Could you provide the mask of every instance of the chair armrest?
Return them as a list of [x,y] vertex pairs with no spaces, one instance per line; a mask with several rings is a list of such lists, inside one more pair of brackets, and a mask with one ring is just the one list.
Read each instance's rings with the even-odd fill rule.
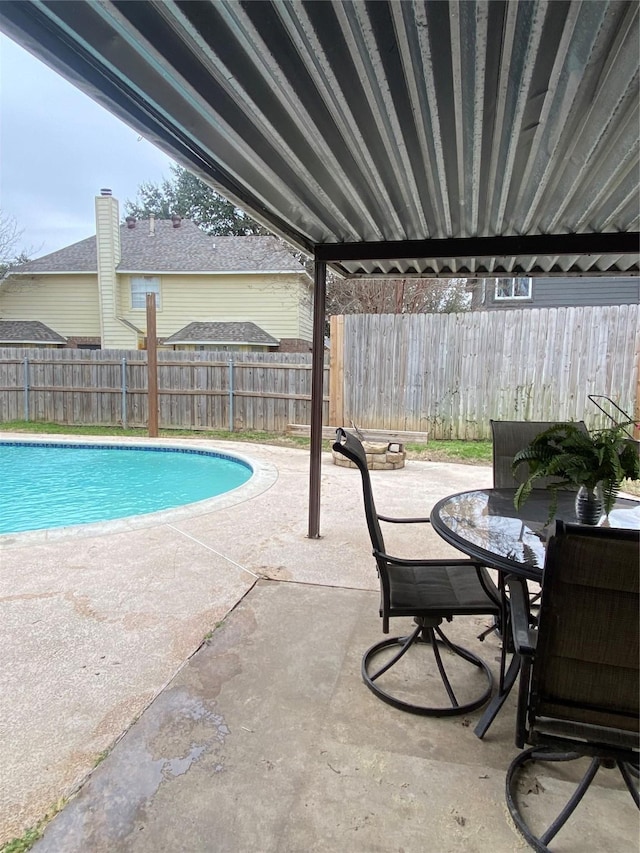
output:
[[397,518],[384,516],[385,515],[377,515],[378,520],[390,523],[430,523],[430,518],[420,517]]
[[424,567],[435,566],[442,567],[443,565],[450,566],[466,566],[477,570],[482,568],[482,564],[469,559],[449,559],[445,558],[437,559],[408,559],[396,557],[374,549],[373,552],[374,557],[384,559],[390,566],[407,567]]
[[504,580],[509,592],[509,603],[511,618],[512,632],[515,650],[519,654],[525,656],[532,656],[535,652],[538,633],[530,628],[528,591],[524,580],[511,575]]

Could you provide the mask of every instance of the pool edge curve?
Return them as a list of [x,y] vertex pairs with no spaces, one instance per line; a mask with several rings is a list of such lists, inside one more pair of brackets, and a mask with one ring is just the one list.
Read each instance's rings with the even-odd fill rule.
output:
[[150,439],[103,436],[70,436],[43,434],[7,433],[0,434],[0,444],[6,443],[92,445],[148,448],[153,446],[184,451],[189,446],[198,451],[205,451],[234,458],[250,467],[253,473],[245,483],[225,493],[199,501],[172,508],[110,520],[27,531],[0,533],[0,550],[24,546],[48,543],[58,540],[120,533],[165,524],[175,523],[207,513],[222,510],[255,498],[269,489],[278,479],[278,468],[273,464],[224,447],[224,442],[218,443],[205,439],[190,439],[182,443],[175,439]]

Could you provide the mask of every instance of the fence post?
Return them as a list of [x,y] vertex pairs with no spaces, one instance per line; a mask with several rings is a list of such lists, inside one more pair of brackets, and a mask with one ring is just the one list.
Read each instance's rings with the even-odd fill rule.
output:
[[158,371],[156,325],[156,302],[154,293],[146,293],[147,347],[147,365],[148,377],[147,381],[148,397],[148,437],[158,437]]
[[123,357],[121,361],[121,420],[123,429],[127,429],[127,397],[126,374],[126,357]]
[[23,360],[23,377],[24,381],[23,404],[23,413],[25,421],[29,421],[29,361],[26,355]]
[[233,360],[229,360],[228,365],[229,376],[228,380],[229,388],[229,431],[234,432],[234,364]]

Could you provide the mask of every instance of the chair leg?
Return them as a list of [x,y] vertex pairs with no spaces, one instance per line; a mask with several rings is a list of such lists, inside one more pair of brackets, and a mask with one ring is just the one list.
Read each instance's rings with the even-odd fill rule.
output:
[[[490,669],[484,661],[464,648],[451,642],[440,629],[420,623],[409,637],[388,638],[373,645],[363,656],[361,670],[363,679],[368,688],[380,699],[398,709],[421,715],[439,717],[467,713],[484,705],[490,698],[493,688],[493,676]],[[431,706],[417,705],[397,697],[384,690],[376,681],[387,672],[413,647],[419,645],[429,645],[431,649],[450,704],[445,706]],[[467,703],[459,704],[444,665],[439,647],[444,647],[457,656],[480,670],[484,674],[485,688],[480,696]],[[397,645],[399,650],[380,668],[371,671],[374,658],[382,651]]]
[[501,638],[502,632],[500,624],[498,619],[494,617],[492,624],[483,630],[476,638],[482,643],[490,634],[495,633],[498,638]]
[[617,764],[627,788],[629,791],[637,807],[640,809],[640,795],[632,777],[638,778],[638,766],[624,762],[618,760]]
[[433,650],[435,660],[444,686],[453,708],[459,708],[459,704],[453,690],[442,661],[438,646],[438,637],[436,637],[434,628],[427,628],[426,631]]
[[508,667],[505,664],[505,654],[503,649],[501,660],[501,669],[498,688],[496,693],[491,700],[474,729],[474,733],[478,738],[482,739],[505,702],[506,701],[520,671],[521,659],[519,655],[513,654]]
[[381,649],[397,643],[400,647],[398,653],[388,660],[389,661],[374,674],[370,677],[372,681],[380,677],[401,659],[413,644],[417,641],[422,632],[422,626],[418,626],[411,635],[404,638],[393,638],[383,641],[372,648]]
[[[606,762],[601,758],[593,757],[587,770],[572,795],[559,814],[546,830],[539,835],[535,835],[529,827],[517,803],[516,790],[520,770],[530,761],[558,762],[574,760],[583,756],[578,753],[559,753],[539,748],[532,748],[522,752],[512,761],[507,772],[506,783],[506,799],[510,814],[517,828],[529,845],[539,853],[550,853],[548,845],[564,825],[580,803],[599,769]],[[627,772],[627,767],[621,762],[616,762],[628,787],[638,807],[638,795]]]

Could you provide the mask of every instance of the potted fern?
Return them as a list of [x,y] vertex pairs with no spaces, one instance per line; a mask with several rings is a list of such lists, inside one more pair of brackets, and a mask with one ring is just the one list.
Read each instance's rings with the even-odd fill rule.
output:
[[522,463],[526,463],[529,470],[527,479],[517,489],[514,501],[516,508],[520,508],[530,495],[535,481],[541,478],[555,478],[546,488],[551,492],[549,515],[549,521],[555,516],[557,505],[557,493],[559,489],[577,487],[576,504],[576,516],[580,523],[597,525],[603,514],[608,515],[613,507],[620,484],[625,479],[640,479],[640,461],[637,442],[630,440],[627,431],[630,423],[623,423],[615,426],[586,433],[574,424],[557,424],[539,434],[530,444],[515,455],[512,464],[514,472]]

